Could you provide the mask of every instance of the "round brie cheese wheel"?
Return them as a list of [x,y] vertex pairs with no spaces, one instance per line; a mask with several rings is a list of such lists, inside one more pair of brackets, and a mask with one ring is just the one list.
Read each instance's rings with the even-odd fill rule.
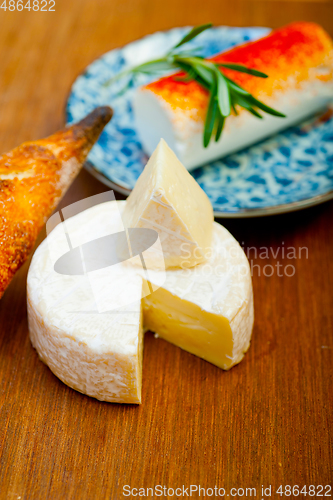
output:
[[[223,226],[214,222],[212,244],[207,261],[191,268],[165,269],[162,261],[160,267],[151,269],[145,266],[145,256],[149,254],[150,249],[138,256],[130,256],[110,266],[77,274],[64,274],[56,271],[56,264],[63,255],[78,247],[84,252],[84,245],[99,238],[124,231],[121,217],[126,201],[112,201],[97,205],[58,224],[38,248],[33,257],[28,274],[27,287],[28,315],[30,338],[40,357],[60,380],[77,391],[104,401],[123,403],[141,403],[143,336],[145,330],[151,330],[168,341],[224,369],[228,369],[240,361],[249,347],[253,324],[253,302],[251,272],[248,261],[241,247]],[[159,244],[157,239],[155,251]]]

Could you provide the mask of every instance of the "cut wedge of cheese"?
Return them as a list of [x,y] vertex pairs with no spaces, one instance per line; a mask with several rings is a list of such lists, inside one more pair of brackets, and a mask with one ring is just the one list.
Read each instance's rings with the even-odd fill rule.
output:
[[248,261],[241,247],[225,228],[214,222],[210,253],[206,261],[191,268],[175,269],[144,269],[135,258],[126,260],[108,268],[108,291],[109,311],[103,302],[103,312],[100,312],[89,273],[78,275],[60,274],[54,270],[55,261],[68,250],[65,233],[75,232],[74,237],[76,244],[87,242],[89,234],[115,233],[124,230],[118,213],[127,211],[126,202],[112,201],[98,205],[78,214],[55,227],[48,237],[38,248],[33,257],[28,276],[27,287],[28,313],[30,338],[40,357],[63,382],[78,391],[104,401],[123,403],[141,403],[142,351],[144,330],[149,329],[176,345],[224,369],[229,369],[241,360],[249,346],[253,324],[253,304],[251,275]]
[[207,196],[194,179],[188,172],[164,140],[161,140],[142,173],[128,199],[123,214],[123,221],[126,228],[152,228],[158,232],[162,246],[166,268],[181,267],[191,267],[205,260],[205,253],[209,250],[211,243],[213,222],[214,218],[211,204]]

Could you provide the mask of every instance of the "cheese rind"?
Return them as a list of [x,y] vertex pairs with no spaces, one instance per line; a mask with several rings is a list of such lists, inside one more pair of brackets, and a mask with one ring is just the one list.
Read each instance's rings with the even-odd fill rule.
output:
[[[225,228],[214,222],[210,256],[207,261],[192,268],[166,270],[166,280],[161,269],[150,269],[148,277],[153,291],[150,295],[145,291],[147,275],[140,266],[134,265],[129,261],[118,264],[124,277],[122,291],[118,280],[111,298],[110,310],[99,313],[88,276],[75,276],[61,275],[54,271],[54,256],[48,249],[62,245],[65,252],[61,223],[57,226],[35,252],[29,271],[27,285],[29,330],[32,343],[41,358],[63,382],[80,392],[104,401],[124,403],[141,403],[141,393],[143,329],[151,329],[167,340],[198,356],[222,368],[227,369],[239,362],[249,346],[253,324],[253,303],[251,275],[248,261],[241,247]],[[68,227],[75,228],[78,241],[86,237],[87,228],[106,223],[112,226],[112,213],[116,214],[113,232],[119,231],[119,219],[116,215],[125,209],[127,203],[114,201],[96,206],[69,219]],[[129,286],[132,303],[116,307],[116,303]],[[114,276],[119,275],[118,267]]]
[[[141,403],[143,339],[142,320],[142,313],[139,300],[136,305],[136,311],[132,311],[130,321],[127,310],[124,315],[117,317],[117,325],[103,317],[98,317],[96,312],[85,314],[81,321],[77,321],[74,328],[68,329],[66,325],[60,326],[60,321],[55,320],[50,313],[43,313],[29,297],[28,300],[28,311],[30,339],[40,358],[60,380],[73,389],[102,401],[137,404]],[[128,350],[119,350],[111,345],[107,335],[109,331],[123,340]],[[95,344],[96,335],[90,339],[84,338],[83,332],[88,329],[93,333],[98,332],[98,343],[103,343],[104,347],[99,350]],[[68,321],[72,320],[69,315]]]
[[205,255],[211,244],[213,221],[213,211],[208,197],[180,162],[164,140],[161,140],[138,180],[134,189],[128,198],[123,214],[123,221],[126,228],[148,228],[155,229],[159,234],[162,246],[166,268],[181,267],[191,267],[206,260]]
[[[91,208],[69,219],[55,228],[38,248],[31,262],[27,283],[28,315],[30,338],[40,357],[63,382],[80,392],[104,401],[126,403],[141,403],[141,389],[143,332],[141,300],[144,282],[138,272],[127,272],[126,265],[120,270],[118,265],[107,268],[109,278],[114,284],[114,291],[110,305],[110,311],[100,313],[89,274],[78,276],[58,274],[54,269],[55,259],[67,251],[63,228],[67,230],[76,244],[89,241],[89,234],[100,236],[103,232],[116,233],[122,228],[117,202],[108,202]],[[123,299],[125,294],[129,301],[124,304]],[[118,280],[120,272],[123,277],[122,281]],[[113,270],[113,276],[109,273]]]

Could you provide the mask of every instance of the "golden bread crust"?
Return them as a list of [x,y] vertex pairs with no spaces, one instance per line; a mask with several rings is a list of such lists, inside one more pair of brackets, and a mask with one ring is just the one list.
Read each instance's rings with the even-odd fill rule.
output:
[[0,157],[0,297],[16,272],[25,261],[33,247],[39,232],[63,195],[79,171],[89,151],[99,136],[101,131],[112,115],[111,108],[103,107],[95,110],[79,123],[60,131],[45,139],[25,143]]

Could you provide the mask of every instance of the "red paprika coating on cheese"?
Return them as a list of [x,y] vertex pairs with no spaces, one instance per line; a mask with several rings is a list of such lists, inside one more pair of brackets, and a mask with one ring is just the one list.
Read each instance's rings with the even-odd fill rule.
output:
[[[267,36],[256,41],[247,43],[215,56],[211,60],[216,62],[237,63],[264,72],[270,76],[264,79],[231,70],[223,69],[223,73],[254,95],[262,100],[273,95],[277,90],[282,90],[291,85],[299,85],[310,78],[309,71],[327,62],[331,67],[331,74],[319,75],[315,78],[324,79],[332,78],[332,53],[332,41],[328,34],[317,24],[306,22],[297,22],[276,30]],[[190,112],[193,118],[202,119],[205,115],[208,102],[208,91],[204,89],[195,81],[183,82],[176,79],[185,73],[178,73],[160,79],[145,86],[144,90],[149,90],[164,100],[174,110]]]

